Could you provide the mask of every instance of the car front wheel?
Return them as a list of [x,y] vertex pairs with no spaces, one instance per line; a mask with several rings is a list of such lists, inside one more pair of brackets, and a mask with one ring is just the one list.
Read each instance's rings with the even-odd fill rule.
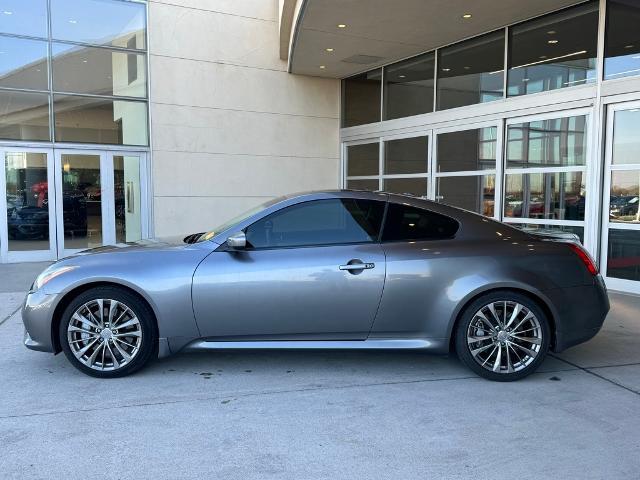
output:
[[65,354],[71,363],[82,372],[95,377],[110,378],[125,376],[143,367],[153,355],[157,339],[154,327],[153,313],[145,302],[128,291],[114,287],[97,287],[82,293],[73,300],[64,311],[59,330],[60,343]]
[[465,309],[460,319],[456,334],[456,350],[461,360],[472,370],[480,376],[495,381],[513,381],[526,377],[535,371],[543,361],[548,351],[550,341],[550,332],[548,319],[540,307],[528,297],[514,292],[503,291],[486,294],[477,299]]

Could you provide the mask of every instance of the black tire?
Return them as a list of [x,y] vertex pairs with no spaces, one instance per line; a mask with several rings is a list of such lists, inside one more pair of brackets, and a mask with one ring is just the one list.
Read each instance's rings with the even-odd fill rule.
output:
[[[537,303],[527,296],[511,291],[494,291],[479,297],[466,307],[460,316],[455,333],[455,340],[456,352],[463,363],[478,375],[489,380],[506,382],[519,380],[535,372],[546,357],[549,347],[551,335],[547,316]],[[492,365],[498,364],[498,368],[502,373],[488,369],[481,365],[482,358],[476,357],[472,354],[472,349],[477,352],[480,347],[487,346],[487,352],[491,352],[494,347],[487,345],[491,344],[500,349],[497,344],[492,344],[497,337],[479,342],[469,344],[468,337],[471,323],[478,320],[475,313],[495,302],[506,302],[510,306],[516,303],[526,308],[538,321],[540,328],[534,331],[540,344],[532,344],[519,341],[515,343],[507,341],[503,343],[499,342],[500,346],[506,345],[505,352],[509,354],[508,360],[501,356],[499,361],[494,360],[499,356],[497,351]],[[536,354],[528,364],[523,361],[517,371],[508,372],[506,364],[503,371],[502,363],[507,363],[517,352],[524,353],[518,348],[511,347],[517,343],[529,348],[539,348]],[[522,312],[518,318],[522,318],[527,315]],[[492,336],[492,332],[486,331],[485,335]],[[472,329],[477,328],[475,323]],[[523,357],[527,358],[525,353]]]
[[[62,349],[73,366],[88,375],[99,378],[115,378],[129,375],[140,369],[148,363],[152,357],[157,356],[157,337],[154,314],[146,303],[137,296],[126,290],[117,287],[106,286],[93,288],[82,293],[72,300],[63,313],[59,328],[59,338]],[[137,352],[128,363],[112,370],[102,370],[91,368],[80,361],[71,350],[67,333],[70,322],[74,313],[81,307],[89,302],[99,299],[107,299],[114,300],[127,306],[137,318],[141,332],[140,343]]]

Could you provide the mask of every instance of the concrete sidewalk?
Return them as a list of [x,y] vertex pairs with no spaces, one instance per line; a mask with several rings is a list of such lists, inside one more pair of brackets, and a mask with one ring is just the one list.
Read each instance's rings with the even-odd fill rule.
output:
[[0,478],[124,479],[129,478],[319,479],[508,478],[638,478],[640,464],[640,297],[612,293],[613,307],[602,332],[590,342],[548,359],[538,373],[523,381],[507,384],[493,383],[475,377],[456,360],[414,353],[372,352],[232,352],[183,354],[155,363],[132,377],[107,381],[87,377],[70,366],[64,357],[32,352],[22,346],[22,327],[18,311],[23,295],[42,265],[0,266],[0,452]]

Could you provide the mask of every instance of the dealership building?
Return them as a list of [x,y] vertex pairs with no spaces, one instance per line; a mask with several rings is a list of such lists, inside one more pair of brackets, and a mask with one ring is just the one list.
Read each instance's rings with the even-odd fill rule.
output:
[[523,228],[560,230],[575,233],[598,261],[610,288],[640,293],[640,0],[171,0],[0,0],[0,153],[4,170],[0,183],[0,261],[5,262],[54,260],[82,249],[156,236],[176,235],[207,230],[253,206],[277,196],[304,190],[346,188],[408,193],[468,209]]

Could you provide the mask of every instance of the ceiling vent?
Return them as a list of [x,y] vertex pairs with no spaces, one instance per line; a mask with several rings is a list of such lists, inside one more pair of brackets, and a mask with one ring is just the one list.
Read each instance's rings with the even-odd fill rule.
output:
[[367,55],[354,55],[347,58],[342,59],[341,61],[346,63],[366,65],[369,64],[381,62],[383,59],[383,57]]

